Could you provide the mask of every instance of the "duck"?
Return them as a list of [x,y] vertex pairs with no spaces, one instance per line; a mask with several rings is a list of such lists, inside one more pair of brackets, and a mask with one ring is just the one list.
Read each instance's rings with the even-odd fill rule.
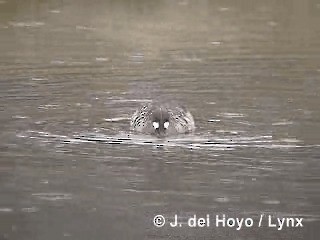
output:
[[131,118],[130,126],[132,131],[139,132],[139,133],[155,135],[159,137],[181,134],[190,133],[195,130],[195,124],[194,119],[192,115],[185,107],[165,105],[165,104],[150,103],[142,106],[142,107],[135,111]]

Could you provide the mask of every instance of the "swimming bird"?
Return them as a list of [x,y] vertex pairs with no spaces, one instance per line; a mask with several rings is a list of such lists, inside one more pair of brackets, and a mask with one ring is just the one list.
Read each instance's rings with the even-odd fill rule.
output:
[[131,130],[142,133],[148,134],[152,134],[158,136],[165,136],[178,134],[187,133],[194,131],[195,127],[194,119],[190,112],[183,107],[177,106],[173,106],[158,104],[149,104],[142,107],[136,111],[133,115],[131,119]]

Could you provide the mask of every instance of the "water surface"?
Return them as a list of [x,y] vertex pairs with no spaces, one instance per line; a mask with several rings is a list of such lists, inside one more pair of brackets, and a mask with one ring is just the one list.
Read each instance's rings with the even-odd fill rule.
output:
[[[202,239],[317,239],[320,216],[319,166],[320,134],[320,27],[320,2],[316,0],[304,1],[142,1],[27,1],[0,1],[0,182],[0,239]],[[193,113],[197,128],[194,134],[178,136],[163,139],[135,134],[129,131],[129,117],[141,104],[159,99],[181,103]],[[160,213],[170,222],[177,213],[183,222],[195,214],[199,216],[223,214],[233,217],[249,217],[258,221],[261,214],[277,217],[297,217],[305,219],[303,228],[286,228],[280,231],[266,226],[237,230],[230,228],[190,228],[184,225],[180,228],[156,228],[151,219]]]

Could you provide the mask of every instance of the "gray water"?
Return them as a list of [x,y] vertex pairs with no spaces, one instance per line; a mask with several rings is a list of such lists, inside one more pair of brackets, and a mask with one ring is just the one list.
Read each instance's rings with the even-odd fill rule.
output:
[[[320,155],[320,0],[266,1],[142,1],[78,1],[0,0],[0,239],[30,239],[34,240],[79,239],[173,239],[177,240],[244,239],[318,239],[320,215],[319,161]],[[159,99],[177,102],[187,107],[195,117],[196,133],[161,139],[150,136],[137,135],[129,131],[129,117],[141,104]],[[262,216],[303,218],[303,227],[284,227],[281,231],[267,225],[267,218],[263,218],[262,227],[256,225]],[[214,226],[214,215],[252,219],[254,226],[238,230],[230,227]],[[211,227],[190,228],[186,221],[195,214],[200,218],[210,214]],[[153,218],[161,213],[167,221],[163,228],[154,227]],[[176,213],[183,226],[174,228],[169,225]]]

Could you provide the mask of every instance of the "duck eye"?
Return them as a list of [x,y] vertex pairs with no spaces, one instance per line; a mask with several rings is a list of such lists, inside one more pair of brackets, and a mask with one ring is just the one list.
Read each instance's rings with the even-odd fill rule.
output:
[[153,122],[153,127],[156,129],[160,128],[159,127],[159,123],[157,122]]
[[168,129],[169,125],[169,122],[167,121],[165,122],[164,123],[164,128],[167,129]]

